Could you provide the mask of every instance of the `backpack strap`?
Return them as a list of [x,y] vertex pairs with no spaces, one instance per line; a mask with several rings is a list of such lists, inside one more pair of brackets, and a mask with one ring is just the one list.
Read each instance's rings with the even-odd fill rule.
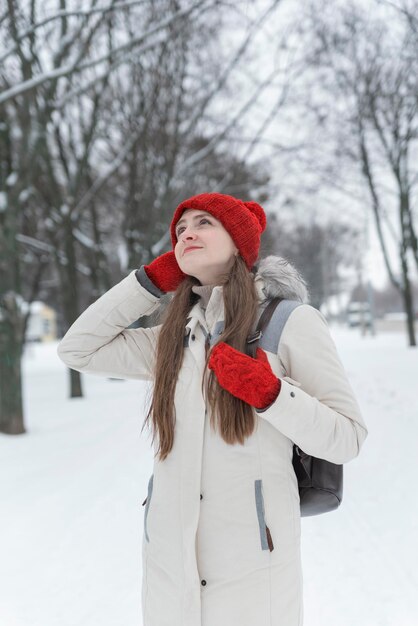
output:
[[284,327],[291,313],[299,306],[304,303],[294,300],[282,299],[277,297],[272,299],[264,310],[258,322],[256,330],[247,340],[250,356],[255,356],[257,346],[265,350],[277,354],[280,340]]

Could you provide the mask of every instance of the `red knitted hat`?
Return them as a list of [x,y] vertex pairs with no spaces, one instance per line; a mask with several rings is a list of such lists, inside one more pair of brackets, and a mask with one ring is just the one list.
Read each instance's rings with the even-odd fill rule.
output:
[[260,245],[260,237],[266,226],[267,220],[263,208],[257,203],[252,201],[246,202],[229,195],[218,193],[204,193],[192,197],[180,203],[176,209],[170,227],[173,250],[177,242],[175,228],[183,212],[188,209],[204,210],[219,220],[230,235],[250,271],[257,259]]

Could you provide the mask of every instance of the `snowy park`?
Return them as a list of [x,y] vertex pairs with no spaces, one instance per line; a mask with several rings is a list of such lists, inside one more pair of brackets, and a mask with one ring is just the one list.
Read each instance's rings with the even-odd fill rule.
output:
[[[27,418],[27,433],[15,439],[0,435],[2,470],[0,477],[0,499],[3,507],[0,519],[0,625],[11,626],[140,626],[141,548],[146,487],[153,463],[149,434],[141,431],[149,383],[83,375],[85,399],[68,399],[68,371],[56,355],[56,343],[27,345],[23,361],[25,410]],[[388,333],[362,337],[359,330],[333,325],[331,331],[351,383],[358,398],[370,433],[359,457],[344,466],[344,500],[335,512],[302,519],[302,554],[304,573],[304,606],[306,626],[417,626],[418,612],[416,557],[418,553],[418,504],[415,496],[418,467],[416,444],[418,436],[417,351],[407,347],[404,333]]]
[[[0,626],[187,626],[213,626],[341,626],[418,626],[418,453],[418,0],[77,0],[7,0],[0,19]],[[298,482],[290,463],[293,446],[304,441],[319,458],[345,464],[342,506],[326,514],[302,518],[303,595],[301,590]],[[274,364],[290,376],[270,370],[265,354],[252,357],[256,315],[278,297],[313,314],[294,323],[287,346]],[[150,555],[144,537],[154,482],[162,508],[155,507],[160,551]],[[165,455],[153,483],[154,455],[150,430],[142,429],[151,401]],[[254,425],[253,406],[265,441],[253,440],[251,463],[238,447]],[[247,467],[256,488],[257,551],[254,547],[248,484],[242,479]],[[202,398],[196,367],[206,357],[215,393]],[[282,490],[270,506],[271,520],[286,530],[279,534],[263,512],[262,492],[275,493],[280,481]],[[224,441],[213,442],[206,415],[215,406]],[[90,307],[131,274],[130,290],[115,290],[91,313]],[[171,419],[177,401],[188,428]],[[175,427],[183,439],[171,457]],[[227,443],[224,466],[215,445]],[[114,360],[119,362],[122,379],[112,378]],[[103,377],[89,374],[99,360]],[[154,343],[160,323],[164,341]],[[257,273],[268,256],[264,278]],[[143,618],[141,585],[146,581]],[[204,475],[202,459],[213,462]],[[336,358],[328,327],[344,368]],[[217,498],[206,497],[209,484]],[[155,347],[159,359],[150,367]],[[269,359],[276,359],[278,340]]]

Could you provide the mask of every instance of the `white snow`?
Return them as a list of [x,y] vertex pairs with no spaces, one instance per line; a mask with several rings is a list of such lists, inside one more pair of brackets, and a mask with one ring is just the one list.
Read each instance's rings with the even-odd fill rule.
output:
[[18,173],[15,171],[14,171],[10,173],[6,180],[6,185],[11,187],[15,185],[18,179]]
[[29,188],[22,190],[19,194],[18,199],[20,203],[24,204],[30,197],[32,193],[32,189],[30,188]]
[[7,198],[7,194],[4,192],[0,192],[0,213],[6,211],[8,205]]
[[73,233],[75,237],[85,248],[94,250],[95,246],[95,242],[89,237],[84,233],[78,229],[73,229]]
[[[68,372],[57,356],[55,343],[28,345],[23,360],[24,394],[27,434],[15,437],[0,435],[0,626],[141,626],[141,546],[146,485],[153,468],[150,435],[140,434],[149,383],[82,376],[85,398],[68,400]],[[331,330],[362,409],[370,433],[359,456],[344,467],[344,500],[339,510],[318,517],[302,518],[302,548],[304,572],[304,626],[415,626],[418,622],[418,573],[416,567],[418,552],[418,508],[416,484],[418,465],[418,403],[416,389],[418,366],[418,350],[407,348],[404,334],[398,333],[361,337],[359,331],[336,327]]]

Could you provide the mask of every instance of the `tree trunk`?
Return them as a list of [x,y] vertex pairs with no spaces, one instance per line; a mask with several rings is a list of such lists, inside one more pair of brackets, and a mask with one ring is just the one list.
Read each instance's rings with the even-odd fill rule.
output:
[[21,359],[23,348],[23,335],[24,313],[21,309],[19,301],[20,294],[19,261],[16,238],[16,217],[17,209],[13,211],[13,207],[8,207],[0,215],[0,432],[8,434],[20,434],[25,432],[22,400]]
[[407,261],[406,258],[405,253],[401,253],[401,261],[403,281],[402,298],[403,296],[404,307],[407,317],[407,329],[409,344],[412,347],[416,346],[416,341],[415,330],[413,294],[409,277]]
[[[74,244],[75,244],[71,222],[71,217],[69,217],[64,225],[65,231],[65,249],[67,261],[65,266],[60,267],[60,275],[62,283],[62,287],[64,310],[64,316],[68,329],[79,315],[79,297],[78,280],[76,266],[76,254]],[[70,369],[70,398],[83,397],[82,387],[80,374],[78,371]]]
[[[0,322],[0,432],[8,434],[20,434],[25,433],[22,395],[21,359],[22,351],[21,334],[18,329],[22,322],[14,294],[10,294],[4,298],[0,312],[2,318]],[[4,304],[5,298],[7,302],[6,308]]]

